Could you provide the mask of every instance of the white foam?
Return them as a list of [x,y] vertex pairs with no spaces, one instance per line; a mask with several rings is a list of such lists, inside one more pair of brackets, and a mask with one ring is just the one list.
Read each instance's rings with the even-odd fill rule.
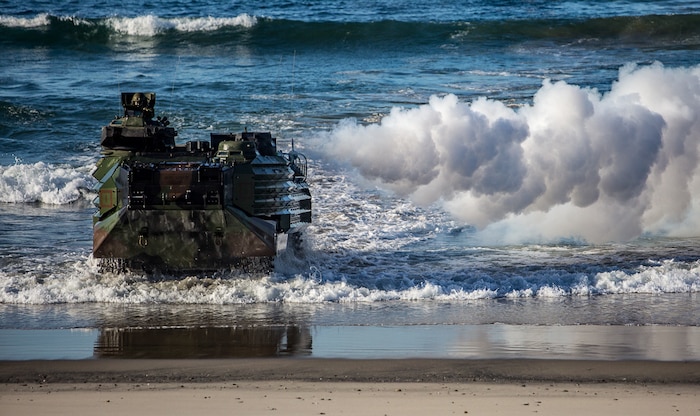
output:
[[526,283],[531,287],[507,290],[514,280],[504,276],[495,279],[489,288],[484,287],[484,281],[451,281],[429,280],[420,284],[399,284],[386,288],[375,287],[377,282],[372,276],[341,280],[327,280],[318,276],[304,275],[288,276],[272,275],[253,278],[246,276],[221,274],[215,278],[195,277],[155,279],[132,273],[122,274],[100,273],[92,259],[78,253],[73,253],[74,260],[64,262],[59,269],[52,265],[35,264],[31,270],[25,267],[22,273],[10,270],[0,270],[0,303],[35,304],[96,302],[135,304],[171,303],[176,304],[231,304],[275,302],[282,303],[369,302],[398,300],[413,301],[431,300],[444,301],[456,301],[499,298],[554,298],[572,296],[588,296],[592,294],[631,294],[700,293],[700,262],[690,265],[668,261],[655,266],[648,266],[630,274],[620,271],[596,273],[585,287],[568,283],[569,276],[554,273],[529,276]]
[[110,17],[106,22],[108,26],[117,32],[124,34],[135,36],[153,36],[168,30],[175,30],[181,32],[201,32],[214,31],[226,27],[238,27],[251,28],[257,24],[257,18],[246,14],[242,14],[235,17],[219,18],[221,17],[199,17],[177,18],[164,18],[153,15],[145,15],[134,17]]
[[85,198],[91,198],[91,189],[95,181],[90,175],[93,165],[75,168],[67,165],[56,165],[39,162],[32,164],[25,164],[18,162],[13,165],[7,166],[0,166],[0,202],[7,203],[26,203],[39,202],[49,204],[66,204]]
[[689,264],[675,262],[671,260],[667,260],[656,266],[643,266],[635,273],[628,274],[620,271],[616,271],[600,273],[596,276],[593,291],[599,294],[642,293],[695,293],[700,291],[700,261]]
[[[204,32],[217,30],[226,27],[238,27],[251,28],[257,24],[257,17],[246,14],[241,14],[234,17],[210,17],[164,18],[150,14],[133,17],[110,17],[105,20],[106,25],[117,32],[124,34],[136,36],[153,36],[168,30],[174,30],[182,32]],[[0,25],[8,27],[29,28],[37,28],[50,26],[52,16],[46,13],[42,13],[32,17],[21,17],[0,15]],[[71,22],[77,26],[86,25],[91,26],[99,23],[94,22],[73,16],[58,16],[54,18],[62,21]]]
[[31,18],[0,15],[0,25],[8,27],[33,28],[48,26],[50,23],[50,18],[48,14],[43,13]]

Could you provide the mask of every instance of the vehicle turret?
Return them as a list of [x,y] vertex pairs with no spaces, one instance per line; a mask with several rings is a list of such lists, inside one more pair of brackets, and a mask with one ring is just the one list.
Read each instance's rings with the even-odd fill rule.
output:
[[124,112],[122,116],[115,117],[109,125],[102,128],[101,146],[106,149],[140,151],[163,151],[174,147],[177,134],[174,128],[168,127],[169,123],[167,117],[154,119],[154,108],[156,100],[156,93],[121,93],[121,102]]

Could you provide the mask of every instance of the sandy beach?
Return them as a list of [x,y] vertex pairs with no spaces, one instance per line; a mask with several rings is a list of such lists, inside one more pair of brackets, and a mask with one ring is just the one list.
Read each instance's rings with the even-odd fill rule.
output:
[[547,415],[614,414],[659,415],[700,414],[700,362],[519,360],[336,360],[314,359],[242,359],[238,360],[91,360],[69,361],[0,361],[0,413],[7,415],[215,414],[370,415],[418,415],[431,414],[510,415],[532,413]]

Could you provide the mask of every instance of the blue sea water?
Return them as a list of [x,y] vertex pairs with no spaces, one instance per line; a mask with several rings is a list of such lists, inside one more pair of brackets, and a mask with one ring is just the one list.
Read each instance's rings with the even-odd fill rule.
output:
[[[694,1],[437,1],[421,4],[405,1],[136,2],[128,5],[109,1],[0,1],[0,325],[3,330],[34,329],[189,326],[272,325],[335,326],[494,325],[532,326],[661,326],[686,330],[700,326],[700,171],[700,4]],[[92,169],[99,156],[99,129],[120,112],[119,92],[156,91],[156,113],[169,117],[181,140],[206,139],[212,131],[271,130],[283,148],[293,143],[309,157],[315,217],[305,237],[305,258],[279,258],[274,274],[249,276],[226,270],[214,275],[181,277],[99,273],[91,258]],[[700,359],[695,332],[680,358]],[[256,314],[242,313],[237,304],[256,309]],[[162,308],[153,322],[142,317]]]

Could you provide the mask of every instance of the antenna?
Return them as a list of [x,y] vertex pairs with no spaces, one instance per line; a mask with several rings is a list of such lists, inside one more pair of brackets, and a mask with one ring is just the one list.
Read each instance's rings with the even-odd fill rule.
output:
[[[119,103],[121,103],[121,68],[119,65],[117,68],[117,73],[118,91]],[[117,113],[117,117],[121,114],[123,113],[123,109],[118,107]]]
[[292,96],[294,95],[294,91],[295,75],[295,66],[296,50],[294,50],[292,68],[292,79],[291,92]]
[[174,100],[174,90],[178,72],[179,67],[181,59],[181,56],[178,56],[178,60],[176,64],[173,80],[171,90],[171,98],[170,107],[168,112],[172,115],[172,107]]

